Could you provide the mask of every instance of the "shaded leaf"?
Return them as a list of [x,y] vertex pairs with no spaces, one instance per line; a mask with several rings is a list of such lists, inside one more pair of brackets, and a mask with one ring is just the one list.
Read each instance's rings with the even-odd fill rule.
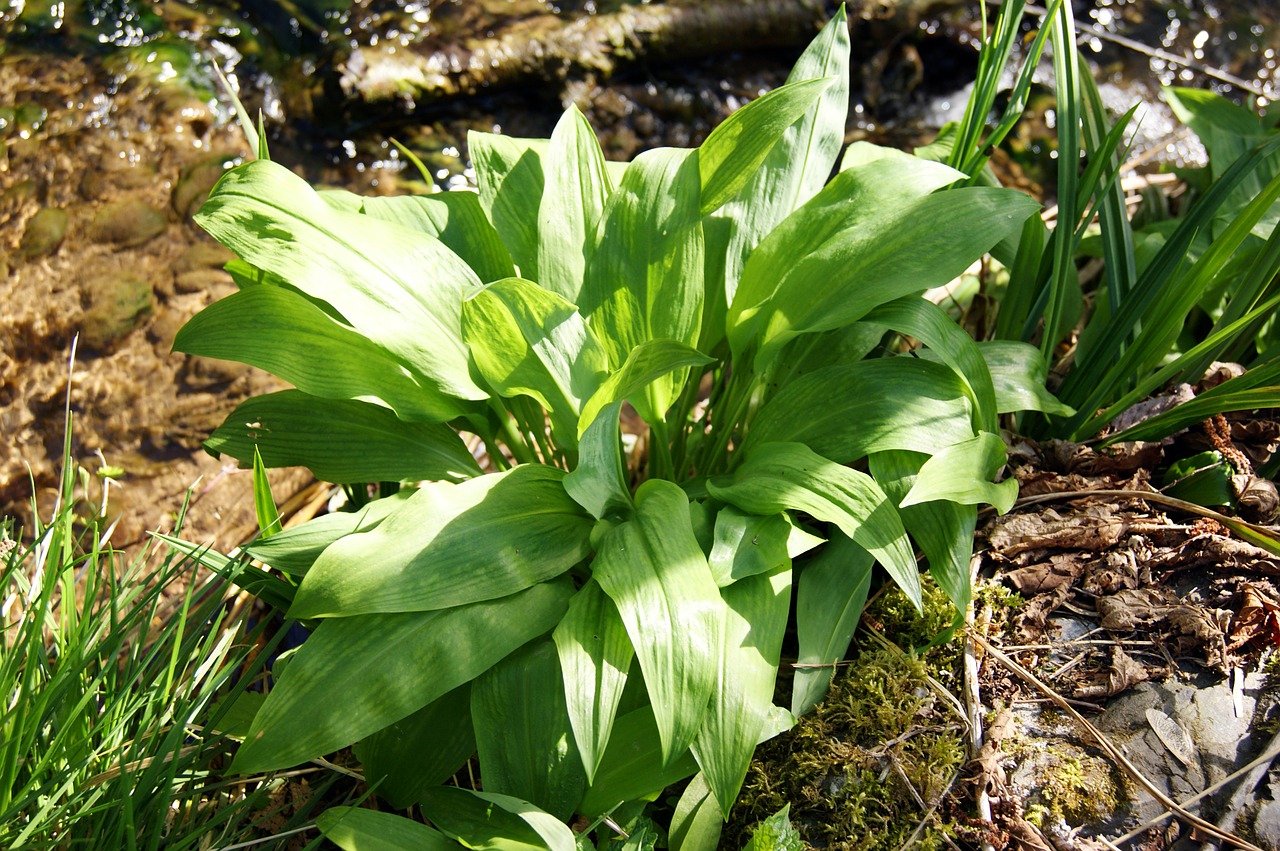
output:
[[423,811],[441,830],[463,843],[466,847],[480,851],[527,851],[532,848],[541,851],[575,851],[573,832],[563,823],[525,801],[506,795],[462,789],[457,787],[442,786],[428,791],[421,802]]
[[588,555],[592,520],[564,493],[561,470],[541,465],[521,465],[508,472],[490,474],[456,485],[429,482],[373,530],[343,537],[324,552],[305,575],[289,615],[298,618],[441,609],[506,596],[561,574]]
[[[711,358],[686,345],[673,340],[651,340],[640,344],[628,354],[622,366],[609,375],[583,407],[578,424],[579,437],[607,405],[626,400],[631,401],[643,415],[651,419],[661,419],[672,399],[664,394],[673,386],[669,381],[661,391],[646,397],[640,397],[653,383],[675,371],[692,366],[701,366],[711,362]],[[658,398],[658,406],[651,411],[642,398]]]
[[480,674],[521,644],[550,629],[564,615],[573,585],[564,580],[538,585],[510,597],[441,611],[325,619],[299,648],[254,720],[250,734],[235,756],[232,771],[246,774],[286,767],[331,752],[366,737],[403,718]]
[[594,817],[609,811],[622,802],[653,796],[655,792],[696,773],[698,766],[691,753],[686,751],[673,761],[664,761],[662,745],[652,707],[646,706],[618,717],[592,784],[580,804],[579,811],[587,817]]
[[804,563],[797,580],[796,624],[799,649],[793,687],[791,711],[796,715],[808,713],[825,697],[836,672],[836,662],[842,659],[848,649],[867,599],[874,558],[848,536],[836,533],[816,557]]
[[460,846],[448,837],[433,828],[398,815],[360,808],[340,806],[329,808],[317,817],[316,826],[326,838],[345,851],[456,851]]
[[267,467],[304,466],[323,482],[352,483],[383,481],[462,480],[481,474],[479,466],[457,433],[443,424],[402,421],[385,408],[357,401],[319,399],[298,391],[288,390],[249,398],[238,406],[204,444],[208,451],[247,461],[259,450]]
[[604,406],[582,435],[578,445],[578,464],[564,477],[564,488],[573,499],[596,518],[601,519],[608,515],[629,513],[632,505],[619,419],[622,402],[618,401]]

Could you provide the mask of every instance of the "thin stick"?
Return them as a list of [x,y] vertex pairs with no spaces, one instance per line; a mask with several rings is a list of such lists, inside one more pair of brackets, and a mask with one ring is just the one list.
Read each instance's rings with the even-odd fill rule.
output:
[[1071,706],[1069,702],[1021,665],[1003,653],[976,631],[970,631],[971,639],[978,643],[995,659],[1020,678],[1047,696],[1060,709],[1077,721],[1097,743],[1100,748],[1167,810],[1208,834],[1247,851],[1262,851],[1258,847],[1190,812],[1174,801],[1142,773],[1120,750],[1114,743]]

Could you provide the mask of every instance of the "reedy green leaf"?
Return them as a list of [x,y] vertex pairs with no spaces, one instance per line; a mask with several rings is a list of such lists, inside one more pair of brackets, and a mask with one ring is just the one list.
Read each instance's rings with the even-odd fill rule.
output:
[[619,419],[622,401],[615,401],[603,407],[583,433],[578,445],[578,464],[564,478],[564,488],[571,497],[598,520],[610,515],[630,513],[632,505]]
[[253,469],[254,485],[253,489],[255,509],[259,528],[259,538],[264,540],[279,532],[281,528],[279,515],[263,463],[257,447],[255,445],[253,455]]
[[586,778],[567,714],[565,684],[554,643],[544,636],[519,649],[475,679],[471,688],[471,711],[485,791],[513,796],[529,802],[565,822],[574,812],[586,788]]
[[488,792],[481,792],[441,785],[428,791],[421,801],[423,812],[443,831],[474,851],[576,851],[573,833],[564,823],[527,802],[510,796]]
[[832,523],[874,555],[917,608],[921,607],[921,590],[914,556],[895,506],[870,476],[832,462],[798,443],[769,443],[756,446],[734,473],[730,485],[721,485],[711,480],[707,485],[708,491],[717,498],[752,513],[771,514],[786,510],[805,511],[820,520]]
[[851,463],[873,452],[889,449],[906,449],[927,452],[973,437],[973,410],[964,381],[952,368],[907,356],[871,359],[819,369],[788,382],[761,407],[742,446],[747,455],[755,446],[782,441],[803,443],[816,453],[839,463]]
[[593,520],[567,496],[562,485],[563,471],[543,465],[521,465],[508,472],[488,474],[457,485],[436,482],[425,485],[373,530],[344,537],[325,550],[304,577],[289,614],[300,618],[443,609],[506,596],[558,576],[586,557]]
[[1006,464],[1007,448],[999,436],[990,432],[982,432],[970,440],[943,448],[923,464],[911,489],[902,501],[903,507],[938,500],[947,500],[955,503],[969,505],[989,503],[1000,513],[1006,513],[1017,499],[1018,487],[1016,479],[1010,478],[998,483],[992,483],[991,479]]
[[595,248],[597,232],[612,186],[598,141],[590,126],[576,106],[570,106],[554,128],[543,164],[547,176],[539,208],[537,255],[538,282],[545,288],[576,304],[583,284],[587,262]]
[[825,697],[836,672],[836,662],[843,658],[851,642],[867,598],[874,560],[873,556],[846,535],[836,532],[817,556],[805,562],[798,570],[796,612],[797,637],[799,647],[793,687],[791,711],[797,716],[808,713]]
[[[580,438],[607,405],[626,400],[632,403],[647,421],[662,419],[673,397],[669,394],[674,385],[670,380],[656,393],[650,385],[665,378],[674,371],[709,364],[713,359],[678,341],[658,339],[641,343],[629,352],[624,363],[607,377],[583,407],[578,423],[578,431]],[[656,397],[657,403],[651,407],[648,401]]]
[[303,296],[278,286],[256,285],[220,299],[194,316],[175,336],[174,350],[197,356],[233,360],[261,368],[289,382],[310,395],[327,399],[352,399],[383,405],[407,420],[445,420],[462,410],[460,403],[436,393],[427,380],[415,375],[404,362],[378,343],[328,315]]
[[236,773],[252,773],[286,767],[337,750],[387,727],[479,675],[520,645],[550,629],[564,615],[573,586],[567,579],[539,584],[509,597],[438,611],[325,619],[299,648],[259,712],[231,767]]
[[507,398],[519,395],[531,396],[548,411],[558,442],[568,449],[577,443],[577,421],[583,402],[596,391],[609,369],[605,353],[573,305],[530,281],[510,277],[487,286],[463,303],[462,332],[481,374],[496,393]]
[[376,794],[397,809],[405,809],[417,802],[428,789],[442,783],[459,771],[476,750],[470,706],[471,683],[454,689],[416,711],[356,743],[352,748],[363,768],[363,774],[371,786],[376,783]]
[[345,851],[457,851],[461,846],[442,833],[426,825],[395,814],[354,807],[339,806],[329,808],[316,819],[316,826],[326,838]]
[[498,233],[485,215],[476,193],[468,191],[448,191],[431,195],[385,196],[362,198],[361,209],[369,217],[392,221],[429,234],[438,239],[472,268],[480,280],[486,283],[514,276],[515,270],[510,256]]
[[531,280],[539,280],[537,262],[539,209],[544,189],[543,158],[547,150],[547,140],[514,138],[495,134],[470,131],[468,135],[468,148],[476,174],[480,203],[506,247],[517,268],[517,274]]
[[[753,754],[770,717],[782,641],[789,614],[791,594],[791,572],[789,559],[771,572],[749,576],[721,589],[727,612],[721,658],[717,670],[718,677],[704,720],[691,749],[727,820],[747,772]],[[786,533],[774,533],[783,542]]]
[[616,605],[638,659],[658,724],[664,763],[669,764],[688,748],[703,720],[717,675],[716,668],[722,652],[725,606],[691,527],[688,498],[676,484],[652,478],[637,489],[635,515],[607,532],[593,561],[593,576]]
[[[1212,395],[1206,392],[1170,410],[1152,417],[1106,438],[1104,446],[1126,440],[1150,440],[1165,437],[1218,414],[1239,411],[1251,411],[1280,407],[1280,386],[1242,388],[1228,388]],[[1226,388],[1230,380],[1212,389]],[[1280,362],[1273,362],[1272,366],[1280,366]]]
[[791,81],[755,100],[735,112],[717,126],[698,149],[698,164],[701,180],[701,214],[706,215],[717,209],[741,191],[764,162],[789,127],[806,115],[835,80],[829,78]]
[[568,715],[588,782],[592,782],[610,737],[634,653],[624,625],[615,606],[596,581],[591,579],[570,600],[568,612],[553,633],[560,660]]
[[461,410],[453,399],[478,400],[486,396],[470,379],[467,353],[460,336],[460,306],[463,296],[481,285],[473,270],[438,240],[389,222],[372,222],[368,217],[333,209],[318,196],[306,182],[282,166],[259,159],[231,170],[222,177],[195,218],[199,225],[248,262],[289,282],[310,296],[331,304],[357,331],[390,351],[424,379],[435,397],[431,401],[443,409]]
[[460,480],[479,475],[481,469],[457,433],[440,423],[405,422],[383,407],[357,401],[319,399],[298,391],[289,390],[252,397],[240,404],[205,443],[207,451],[229,455],[245,463],[259,449],[266,467],[305,466],[320,480],[338,483],[382,481]]

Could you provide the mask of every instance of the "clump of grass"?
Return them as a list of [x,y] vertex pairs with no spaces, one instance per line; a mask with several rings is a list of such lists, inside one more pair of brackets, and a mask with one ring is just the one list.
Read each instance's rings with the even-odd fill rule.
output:
[[256,668],[250,661],[262,636],[227,604],[226,579],[197,577],[192,561],[149,549],[130,559],[110,546],[110,531],[81,518],[75,470],[65,472],[59,500],[47,524],[38,519],[24,537],[9,518],[0,525],[0,848],[219,848],[253,834],[251,819],[263,808],[269,790],[221,780],[217,772],[229,753],[236,698],[245,697]]

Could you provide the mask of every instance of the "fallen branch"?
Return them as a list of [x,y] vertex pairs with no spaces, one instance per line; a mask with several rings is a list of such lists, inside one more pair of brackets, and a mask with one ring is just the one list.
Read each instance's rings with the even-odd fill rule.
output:
[[[340,84],[347,97],[367,102],[401,98],[411,107],[421,101],[435,101],[531,81],[562,81],[572,76],[595,75],[603,78],[641,60],[692,60],[725,52],[804,46],[829,15],[825,0],[705,0],[687,5],[626,5],[617,11],[569,20],[553,15],[541,15],[520,22],[488,38],[441,45],[427,41],[402,45],[387,42],[354,50],[341,67]],[[959,0],[853,0],[847,9],[851,20],[892,20],[905,33],[929,12],[959,4]]]

